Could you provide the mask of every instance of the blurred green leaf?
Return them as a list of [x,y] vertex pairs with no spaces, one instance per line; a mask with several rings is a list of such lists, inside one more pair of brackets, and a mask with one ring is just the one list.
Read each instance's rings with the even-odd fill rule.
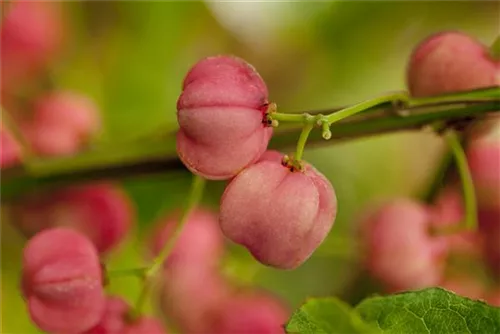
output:
[[378,333],[377,329],[369,325],[362,320],[358,313],[345,303],[335,298],[323,298],[319,299],[312,299],[308,301],[292,315],[291,320],[287,323],[286,328],[287,333],[314,334],[343,334],[348,333],[352,334],[361,333]]
[[364,320],[372,324],[376,324],[385,333],[471,333],[500,333],[500,308],[490,306],[481,301],[476,301],[462,297],[440,288],[431,288],[419,291],[402,293],[385,297],[375,297],[364,300],[356,308]]

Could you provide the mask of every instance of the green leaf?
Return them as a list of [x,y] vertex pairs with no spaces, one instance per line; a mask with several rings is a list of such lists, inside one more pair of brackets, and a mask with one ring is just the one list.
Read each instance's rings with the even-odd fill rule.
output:
[[385,333],[470,333],[487,334],[500,333],[500,308],[490,306],[481,301],[477,301],[462,297],[440,288],[431,288],[420,291],[407,292],[384,297],[375,297],[364,300],[355,308],[364,320],[379,327]]
[[296,311],[294,313],[286,326],[287,333],[314,334],[333,334],[337,333],[341,334],[370,333],[379,333],[377,329],[363,322],[358,313],[345,303],[335,298],[322,298],[320,299],[310,299]]

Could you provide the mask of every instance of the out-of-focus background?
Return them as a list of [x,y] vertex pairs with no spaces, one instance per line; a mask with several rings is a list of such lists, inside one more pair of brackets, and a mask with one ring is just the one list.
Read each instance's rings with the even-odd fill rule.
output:
[[[444,30],[460,30],[475,36],[487,45],[491,44],[498,33],[500,4],[494,1],[431,2],[423,1],[388,2],[368,1],[287,2],[89,1],[60,2],[63,13],[63,47],[50,66],[47,85],[81,92],[93,98],[101,110],[104,129],[93,145],[103,145],[130,140],[154,132],[159,128],[176,129],[175,107],[184,75],[195,62],[208,55],[234,54],[254,65],[268,85],[271,99],[285,112],[335,107],[357,102],[391,90],[405,89],[406,62],[413,47],[429,34]],[[305,157],[332,181],[338,196],[338,217],[328,239],[305,265],[294,271],[279,271],[259,265],[241,248],[233,246],[224,268],[227,274],[275,292],[296,308],[307,296],[336,295],[352,303],[378,289],[358,266],[361,255],[355,244],[356,220],[370,202],[401,195],[418,196],[431,181],[441,150],[441,141],[428,132],[388,135],[306,150]],[[130,240],[109,256],[109,267],[125,268],[141,262],[143,253],[141,236],[147,235],[161,206],[174,210],[185,198],[190,180],[189,173],[172,179],[168,175],[123,180],[123,184],[137,206],[136,228]],[[2,218],[1,245],[2,333],[38,333],[37,329],[30,323],[18,288],[22,250],[25,240]],[[121,278],[112,282],[110,290],[121,294],[131,301],[136,298],[139,286],[135,278]],[[210,187],[205,200],[216,208],[223,186],[217,183]],[[33,87],[26,87],[23,93],[29,95]]]

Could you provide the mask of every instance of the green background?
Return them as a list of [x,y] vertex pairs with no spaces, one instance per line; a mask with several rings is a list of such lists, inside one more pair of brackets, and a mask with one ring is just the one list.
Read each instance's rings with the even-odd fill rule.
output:
[[[50,68],[50,79],[56,87],[80,91],[94,98],[102,111],[104,129],[94,144],[98,146],[126,142],[162,129],[175,129],[175,106],[183,77],[189,68],[202,57],[218,54],[233,54],[245,59],[256,67],[268,85],[271,100],[277,103],[279,110],[287,112],[334,107],[357,102],[393,90],[405,89],[406,62],[413,47],[429,34],[448,29],[466,31],[489,46],[499,32],[499,2],[425,2],[332,1],[324,2],[256,2],[238,3],[216,2],[119,1],[111,2],[64,2],[68,38],[63,52]],[[376,287],[366,280],[358,264],[363,255],[356,251],[354,236],[357,218],[369,204],[393,196],[415,196],[430,184],[442,147],[441,141],[432,134],[422,132],[396,134],[335,144],[322,148],[306,149],[305,157],[331,180],[338,197],[338,217],[328,239],[305,265],[294,271],[279,271],[256,264],[244,250],[233,245],[223,270],[235,279],[267,288],[282,296],[295,308],[308,296],[335,295],[353,303],[368,293],[376,291]],[[144,239],[160,209],[169,210],[179,206],[185,197],[190,180],[188,174],[173,178],[168,175],[123,180],[124,186],[136,203],[137,211],[136,227],[127,243],[109,257],[109,268],[127,268],[142,262]],[[1,247],[2,333],[38,333],[28,319],[18,286],[23,239],[2,216]],[[121,278],[111,282],[110,289],[134,301],[139,287],[135,278]],[[216,208],[224,184],[214,182],[208,189],[204,200]]]

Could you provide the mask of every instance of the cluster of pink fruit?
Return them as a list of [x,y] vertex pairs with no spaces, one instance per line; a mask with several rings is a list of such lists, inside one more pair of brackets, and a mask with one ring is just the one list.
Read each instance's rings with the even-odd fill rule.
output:
[[[126,301],[117,296],[106,296],[104,290],[106,275],[100,262],[103,255],[98,243],[90,238],[96,230],[84,232],[72,227],[46,227],[29,240],[24,250],[23,261],[22,292],[26,299],[30,316],[38,327],[50,333],[83,333],[87,334],[108,333],[140,333],[149,334],[166,332],[161,320],[148,316],[134,316],[133,310]],[[205,209],[198,209],[191,213],[177,243],[164,265],[164,270],[160,278],[159,308],[173,326],[185,333],[280,333],[289,315],[286,305],[277,298],[265,292],[232,286],[218,270],[224,250],[224,239],[218,226],[218,216]],[[151,253],[156,256],[173,234],[178,222],[178,216],[174,214],[161,220],[153,235]],[[93,210],[98,213],[99,207],[88,207],[86,211]]]
[[[225,241],[219,227],[217,215],[206,209],[199,208],[191,213],[179,239],[164,265],[164,273],[161,277],[160,289],[158,303],[169,321],[183,333],[218,333],[222,334],[245,333],[283,333],[282,327],[289,317],[289,312],[285,304],[267,292],[234,285],[220,272],[220,267]],[[174,214],[161,220],[154,232],[151,252],[156,256],[171,237],[179,222],[178,215]]]
[[[366,265],[372,275],[383,283],[389,292],[416,289],[433,286],[441,286],[470,298],[483,299],[492,304],[500,306],[500,286],[497,282],[500,277],[500,136],[494,133],[500,122],[490,119],[486,124],[474,125],[468,130],[466,155],[477,196],[479,228],[476,232],[466,231],[448,235],[433,234],[431,230],[442,227],[449,228],[461,224],[465,217],[461,192],[458,184],[449,184],[431,206],[408,198],[399,198],[374,208],[370,214],[365,216],[361,225],[361,235],[367,254]],[[459,32],[446,32],[432,36],[416,47],[409,64],[408,81],[410,92],[414,97],[423,97],[464,90],[500,85],[500,60],[494,58],[485,47],[471,37]],[[488,275],[481,275],[477,263],[483,263]],[[459,257],[462,261],[461,266],[451,259]],[[472,261],[464,261],[468,256]],[[470,262],[474,263],[474,267],[470,268]]]
[[[23,254],[22,291],[32,321],[41,329],[49,333],[149,333],[165,333],[165,328],[159,319],[136,314],[126,301],[118,296],[106,296],[105,289],[108,277],[102,263],[111,251],[115,251],[131,229],[135,214],[133,204],[119,185],[106,181],[57,189],[47,192],[30,194],[10,204],[8,209],[12,222],[28,239]],[[2,73],[2,106],[6,106],[31,151],[39,157],[74,154],[83,149],[100,129],[99,110],[90,99],[74,92],[37,90],[34,98],[22,90],[32,82],[42,79],[61,42],[60,27],[63,23],[58,2],[17,1],[12,3],[2,24]],[[165,266],[165,275],[161,275],[164,290],[161,309],[183,332],[252,333],[280,333],[289,313],[285,305],[275,297],[265,292],[232,287],[217,270],[217,263],[223,252],[224,242],[215,214],[199,209],[190,216],[184,232]],[[1,126],[1,169],[20,165],[24,159],[22,148],[7,127]],[[154,244],[157,248],[169,237],[176,222],[173,217],[168,217],[158,240]],[[26,16],[34,19],[37,24],[27,21]],[[33,104],[25,98],[35,99]]]
[[[200,208],[190,213],[182,233],[166,261],[161,275],[160,308],[175,327],[186,333],[280,333],[289,313],[285,305],[277,298],[265,292],[236,287],[225,279],[219,269],[224,247],[224,237],[245,246],[260,263],[282,269],[294,269],[306,261],[327,236],[335,220],[337,205],[333,186],[320,172],[300,158],[267,150],[273,131],[269,116],[273,112],[266,85],[255,69],[238,57],[218,56],[201,60],[187,73],[177,105],[178,122],[177,149],[180,158],[193,175],[212,180],[228,180],[218,215]],[[125,238],[131,227],[134,214],[133,204],[116,184],[102,182],[31,195],[10,208],[15,225],[30,239],[24,250],[22,288],[32,320],[43,330],[52,333],[166,333],[163,324],[157,319],[137,314],[121,297],[105,295],[106,274],[100,261]],[[433,228],[458,224],[463,218],[462,203],[456,185],[446,191],[432,207],[407,199],[399,199],[376,209],[367,216],[362,232],[370,271],[392,291],[441,285],[476,298],[484,298],[495,304],[495,288],[479,287],[474,296],[444,269],[452,253],[461,252],[487,259],[493,272],[500,275],[500,223],[499,140],[473,132],[468,148],[468,157],[478,196],[480,228],[476,234],[432,235]],[[18,1],[13,3],[2,23],[2,105],[11,111],[30,147],[39,156],[72,154],[85,147],[101,126],[97,107],[87,98],[71,92],[42,92],[28,112],[19,112],[26,81],[42,75],[62,42],[60,10],[58,3]],[[414,97],[431,95],[498,84],[500,63],[488,56],[486,49],[469,37],[458,33],[443,33],[428,40],[418,47],[411,60],[409,75],[409,89]],[[2,126],[1,168],[16,166],[23,159],[21,147]],[[151,253],[158,255],[175,232],[179,216],[165,217],[155,234]]]
[[252,66],[239,58],[224,56],[208,57],[197,63],[188,73],[183,84],[183,91],[177,103],[177,115],[180,128],[177,137],[177,149],[180,159],[195,174],[208,179],[219,180],[230,180],[221,199],[219,220],[222,231],[229,239],[246,247],[259,262],[282,269],[292,269],[301,265],[313,252],[326,237],[334,222],[336,214],[336,197],[332,185],[322,174],[309,164],[291,159],[276,151],[266,151],[273,131],[266,117],[270,110],[267,87],[262,79]]

